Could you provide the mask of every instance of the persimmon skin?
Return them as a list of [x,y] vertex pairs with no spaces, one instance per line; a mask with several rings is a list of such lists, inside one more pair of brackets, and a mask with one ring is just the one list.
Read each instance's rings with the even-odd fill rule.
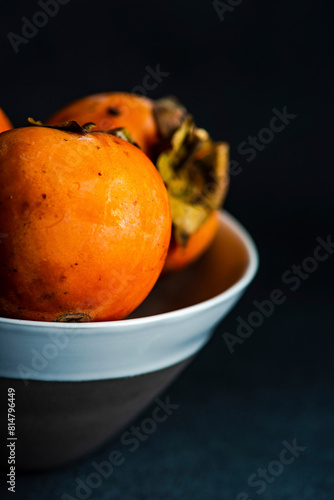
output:
[[158,141],[158,134],[153,112],[153,101],[147,98],[128,93],[114,92],[112,93],[103,93],[85,97],[74,102],[66,106],[57,112],[47,120],[46,124],[50,125],[54,125],[71,120],[75,120],[82,126],[87,123],[92,122],[96,124],[95,130],[107,130],[120,127],[126,127],[130,132],[134,140],[150,158],[152,146]]
[[1,108],[0,109],[0,133],[11,129],[13,128],[12,124],[7,116]]
[[0,278],[0,316],[21,319],[48,321],[71,318],[70,314],[77,314],[94,321],[123,319],[143,301],[155,283],[164,264],[170,240],[171,226],[170,211],[167,192],[160,176],[151,162],[138,148],[117,137],[102,133],[81,134],[40,127],[27,127],[6,132],[0,136]]
[[187,246],[184,248],[177,244],[177,242],[172,238],[163,271],[164,273],[172,271],[179,271],[186,267],[199,258],[211,244],[218,230],[219,224],[218,212],[214,211],[209,217],[199,230],[190,237]]

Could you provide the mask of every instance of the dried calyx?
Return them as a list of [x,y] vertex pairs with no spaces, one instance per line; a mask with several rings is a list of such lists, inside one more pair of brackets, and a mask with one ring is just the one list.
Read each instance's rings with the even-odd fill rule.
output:
[[64,131],[78,133],[90,133],[93,128],[97,126],[91,122],[81,126],[75,121],[69,121],[56,125],[51,126],[43,124],[43,122],[34,120],[33,118],[29,117],[28,120],[28,125],[36,126]]
[[178,244],[185,247],[191,235],[197,232],[209,217],[211,213],[220,207],[226,194],[228,185],[228,168],[229,148],[226,143],[214,142],[205,130],[197,128],[192,117],[186,111],[174,98],[166,98],[156,102],[155,107],[155,116],[160,136],[155,152],[154,162],[166,185],[170,202],[172,219],[174,230],[173,234]]
[[67,132],[79,133],[83,134],[92,133],[104,133],[118,137],[138,147],[139,147],[137,143],[132,139],[130,132],[126,128],[120,127],[108,130],[93,130],[96,126],[96,124],[92,122],[87,123],[82,126],[75,121],[74,120],[51,126],[43,124],[43,122],[34,120],[33,118],[29,117],[28,120],[28,125],[54,129]]
[[[122,139],[132,144],[140,149],[140,147],[134,140],[131,135],[131,134],[127,128],[123,127],[119,127],[117,128],[111,129],[105,132],[111,135],[113,135]],[[103,131],[98,131],[101,132]]]
[[156,122],[157,128],[161,140],[169,140],[174,132],[180,127],[183,121],[187,115],[187,109],[173,96],[162,98],[154,102],[153,114]]

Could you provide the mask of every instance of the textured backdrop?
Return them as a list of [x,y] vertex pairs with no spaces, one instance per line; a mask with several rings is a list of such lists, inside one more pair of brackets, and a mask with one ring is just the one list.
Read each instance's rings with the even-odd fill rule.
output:
[[[261,263],[259,273],[242,300],[218,329],[213,339],[188,369],[166,393],[179,408],[132,452],[116,441],[109,443],[93,455],[60,471],[18,477],[16,495],[7,494],[2,482],[1,497],[28,500],[64,500],[75,496],[76,486],[94,471],[92,463],[106,460],[112,449],[121,449],[126,461],[90,493],[82,490],[82,497],[94,500],[171,500],[175,499],[208,500],[330,500],[334,498],[333,408],[333,247],[327,244],[321,254],[329,257],[321,261],[312,259],[321,238],[325,241],[334,233],[333,221],[332,104],[333,81],[331,77],[329,41],[331,26],[322,2],[282,0],[278,2],[248,0],[144,1],[60,0],[47,17],[35,16],[44,2],[12,0],[1,4],[1,86],[0,103],[17,126],[24,125],[28,115],[43,120],[63,104],[86,94],[110,90],[140,90],[148,71],[158,72],[155,89],[144,88],[150,98],[175,93],[195,116],[198,124],[208,129],[214,137],[230,142],[234,170],[226,206],[248,229],[258,245]],[[254,301],[268,300],[272,291],[279,288],[286,298],[242,344],[236,344],[232,354],[223,338],[225,331],[235,335],[241,317],[245,322],[256,309]],[[281,114],[281,128],[273,118]]]

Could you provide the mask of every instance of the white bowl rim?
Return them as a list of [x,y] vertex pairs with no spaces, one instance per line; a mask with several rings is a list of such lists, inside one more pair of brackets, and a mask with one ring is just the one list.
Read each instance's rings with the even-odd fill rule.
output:
[[[2,323],[16,325],[28,326],[38,328],[46,328],[44,327],[59,329],[66,328],[67,334],[69,334],[69,330],[76,330],[79,326],[82,334],[86,333],[81,330],[87,330],[87,334],[93,327],[99,329],[108,327],[112,329],[114,324],[118,330],[123,328],[127,330],[131,327],[157,323],[165,319],[176,319],[194,312],[200,312],[206,309],[213,307],[221,302],[225,302],[246,288],[256,274],[259,264],[259,258],[256,246],[251,236],[241,223],[240,223],[228,212],[224,210],[219,212],[219,217],[222,221],[227,222],[229,226],[239,237],[245,245],[249,259],[248,265],[244,273],[240,279],[230,287],[217,295],[209,299],[193,305],[164,313],[136,318],[111,321],[106,321],[75,323],[68,323],[26,320],[6,318],[0,317],[0,328]],[[132,333],[136,334],[135,328]]]

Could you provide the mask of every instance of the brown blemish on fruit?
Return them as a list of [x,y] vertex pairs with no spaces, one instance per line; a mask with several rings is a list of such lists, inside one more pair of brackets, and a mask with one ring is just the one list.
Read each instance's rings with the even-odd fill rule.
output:
[[40,297],[41,300],[52,300],[54,298],[55,294],[54,292],[45,292],[47,293],[43,293]]
[[117,108],[113,107],[109,107],[107,110],[107,113],[113,116],[119,116],[120,112]]
[[46,194],[42,194],[43,199],[46,199],[47,195]]
[[22,212],[24,213],[28,210],[29,210],[30,205],[31,204],[26,201],[25,200],[22,204]]

